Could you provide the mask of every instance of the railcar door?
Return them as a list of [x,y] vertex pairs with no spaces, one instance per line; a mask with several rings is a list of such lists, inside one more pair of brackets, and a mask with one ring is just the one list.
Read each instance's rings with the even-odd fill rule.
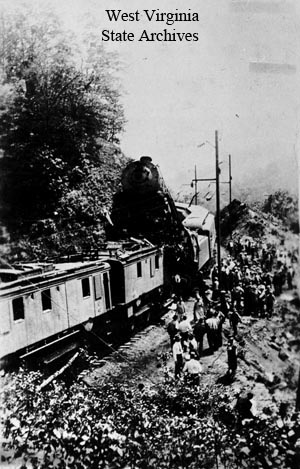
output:
[[24,296],[20,296],[11,299],[10,303],[12,324],[10,338],[9,343],[13,350],[14,351],[27,346],[28,342],[27,338],[26,325],[26,314]]
[[8,354],[13,352],[16,345],[13,337],[12,330],[12,325],[10,307],[9,301],[6,299],[0,302],[0,358]]
[[198,268],[199,270],[207,263],[210,258],[209,245],[209,238],[206,236],[199,235],[198,238],[199,246],[200,250],[199,251]]
[[98,273],[93,276],[94,294],[94,301],[95,315],[98,316],[104,314],[112,308],[112,300],[110,284],[110,270],[106,270]]
[[80,278],[72,279],[68,280],[65,285],[66,290],[67,304],[69,327],[73,327],[82,323],[90,318],[95,316],[94,301],[92,293],[92,275],[87,275]]

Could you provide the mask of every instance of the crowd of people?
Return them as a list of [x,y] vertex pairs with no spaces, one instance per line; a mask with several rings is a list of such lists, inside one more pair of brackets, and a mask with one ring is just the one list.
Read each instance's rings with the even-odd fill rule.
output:
[[270,244],[258,242],[250,238],[240,239],[229,241],[227,248],[229,255],[221,261],[220,276],[216,265],[212,268],[209,286],[203,282],[194,291],[195,300],[192,321],[188,321],[186,307],[182,297],[177,298],[173,305],[175,314],[167,327],[175,364],[175,379],[184,374],[195,383],[199,383],[202,367],[200,360],[203,354],[204,337],[207,337],[208,349],[204,352],[211,354],[218,350],[223,344],[223,325],[226,319],[230,322],[231,333],[227,343],[228,375],[233,378],[237,368],[237,348],[236,339],[238,335],[238,328],[243,316],[251,316],[265,318],[270,318],[273,314],[276,297],[281,294],[284,286],[292,290],[295,273],[293,265],[297,260],[297,252],[290,252]]
[[[168,332],[175,365],[175,378],[179,378],[183,372],[187,380],[194,384],[199,384],[201,373],[203,370],[200,360],[203,355],[204,338],[207,337],[208,349],[204,352],[211,355],[223,345],[223,324],[226,318],[221,309],[219,303],[207,306],[200,294],[197,294],[195,301],[193,312],[193,319],[191,322],[187,316],[183,300],[179,299],[176,305],[176,312],[166,328]],[[237,313],[233,312],[229,319],[233,327],[233,336],[228,339],[227,347],[228,361],[228,374],[234,376],[237,366],[236,344],[233,337],[237,334],[237,324],[241,317]]]

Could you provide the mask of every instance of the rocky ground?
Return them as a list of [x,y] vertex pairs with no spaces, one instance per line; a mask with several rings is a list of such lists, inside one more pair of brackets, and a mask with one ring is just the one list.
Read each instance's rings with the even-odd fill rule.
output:
[[[239,327],[238,341],[240,354],[236,376],[234,382],[228,386],[234,402],[236,394],[251,391],[254,395],[254,403],[257,413],[278,410],[282,402],[292,409],[295,405],[297,384],[300,362],[299,350],[300,346],[300,334],[292,326],[298,319],[299,313],[297,309],[289,300],[293,298],[293,292],[285,291],[277,301],[276,309],[274,315],[271,319],[261,319],[244,316]],[[144,383],[155,387],[158,382],[163,383],[166,374],[171,377],[174,375],[174,365],[168,336],[165,325],[174,313],[170,312],[164,316],[164,324],[148,327],[143,333],[139,334],[100,364],[95,359],[95,368],[82,372],[82,378],[89,386],[102,386],[105,381],[113,379],[119,382],[129,382],[134,386]],[[230,327],[226,320],[224,327],[224,337],[223,346],[212,355],[205,354],[209,344],[204,342],[204,355],[201,359],[203,370],[200,384],[212,386],[216,383],[226,374],[227,365],[226,337],[230,332]],[[194,301],[191,297],[186,304],[189,318],[192,319],[192,313]]]

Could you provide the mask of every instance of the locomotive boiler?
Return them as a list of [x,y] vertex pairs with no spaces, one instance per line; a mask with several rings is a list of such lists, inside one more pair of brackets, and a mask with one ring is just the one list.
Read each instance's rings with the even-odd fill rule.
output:
[[111,216],[113,225],[110,229],[110,236],[117,238],[126,234],[132,236],[143,236],[156,245],[164,246],[165,252],[165,277],[167,284],[176,275],[182,275],[190,283],[192,278],[214,257],[215,231],[214,215],[203,207],[175,203],[166,185],[157,165],[153,164],[152,159],[147,156],[142,156],[140,160],[129,163],[123,172],[121,181],[122,185],[121,191],[115,195]]
[[122,190],[115,195],[111,216],[113,227],[110,231],[109,236],[118,239],[126,234],[137,236],[141,235],[155,244],[163,244],[172,240],[175,242],[182,238],[182,225],[180,222],[174,202],[165,184],[158,167],[153,164],[150,157],[142,156],[140,160],[129,163],[122,173],[121,184],[122,182]]

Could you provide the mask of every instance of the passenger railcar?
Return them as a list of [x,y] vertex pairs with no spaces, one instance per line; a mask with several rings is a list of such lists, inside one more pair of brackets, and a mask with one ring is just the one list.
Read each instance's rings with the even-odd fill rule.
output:
[[201,206],[190,205],[181,203],[175,203],[176,208],[181,217],[182,224],[187,229],[192,240],[193,245],[194,259],[197,264],[198,270],[201,270],[206,264],[210,260],[214,259],[214,250],[216,239],[215,222],[213,214],[211,213],[205,208]]
[[148,320],[151,312],[159,304],[162,297],[164,282],[164,253],[162,249],[154,246],[146,240],[137,240],[122,242],[109,242],[104,245],[104,249],[99,250],[99,255],[109,263],[111,268],[111,288],[112,300],[114,307],[124,319],[123,325],[127,324],[132,330],[145,316]]
[[4,269],[0,273],[0,364],[3,366],[17,356],[23,358],[41,354],[49,362],[78,346],[83,329],[97,332],[104,343],[111,343],[112,337],[123,336],[141,320],[144,315],[149,316],[151,309],[159,299],[163,283],[163,251],[145,241],[135,241],[130,243],[111,243],[100,251],[101,258],[95,261],[58,263],[54,264],[34,264],[20,265],[13,269]]
[[9,358],[17,352],[23,357],[28,356],[35,352],[45,350],[50,344],[67,343],[72,336],[72,343],[76,339],[80,329],[80,325],[91,318],[95,318],[111,310],[110,271],[110,265],[102,261],[95,262],[48,265],[33,264],[21,265],[15,271],[9,271],[10,281],[5,281],[5,275],[3,271],[0,286],[0,309],[1,313],[0,328],[0,359]]

